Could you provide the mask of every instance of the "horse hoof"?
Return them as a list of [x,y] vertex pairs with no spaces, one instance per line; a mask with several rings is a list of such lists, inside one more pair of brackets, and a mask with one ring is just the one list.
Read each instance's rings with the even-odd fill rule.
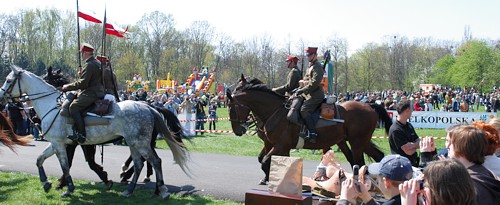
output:
[[170,192],[169,194],[168,189],[165,185],[161,185],[163,186],[158,187],[160,194],[160,196],[163,198],[161,199],[168,200],[170,197]]
[[64,184],[59,183],[55,188],[55,190],[60,190],[64,188],[64,186],[67,186]]
[[51,187],[51,182],[45,182],[43,186],[45,192],[48,193],[50,191]]
[[259,182],[259,185],[267,185],[267,181],[265,179],[261,179]]
[[73,193],[69,191],[65,191],[62,195],[61,193],[61,197],[66,198],[66,197],[70,197],[72,194]]
[[113,181],[111,180],[107,180],[109,181],[105,183],[106,187],[106,190],[110,190],[113,186]]
[[143,181],[143,183],[147,183],[151,181],[149,177],[145,177]]
[[131,194],[127,189],[126,191],[122,192],[121,196],[124,197],[128,198],[129,196],[130,198]]
[[126,172],[128,168],[124,163],[121,168],[122,170],[122,172]]
[[161,193],[161,195],[162,199],[167,200],[170,198],[170,193]]

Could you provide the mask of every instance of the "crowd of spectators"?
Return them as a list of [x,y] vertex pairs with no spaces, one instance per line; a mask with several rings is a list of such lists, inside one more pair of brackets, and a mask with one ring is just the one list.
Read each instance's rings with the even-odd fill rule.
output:
[[41,121],[34,109],[28,97],[24,97],[20,98],[14,98],[10,101],[4,106],[2,105],[3,108],[2,111],[5,116],[7,116],[12,123],[15,134],[20,136],[33,135],[35,140],[43,140],[43,138],[39,138],[39,135],[41,127]]
[[379,91],[354,91],[338,94],[338,102],[342,102],[350,100],[371,103],[375,103],[383,105],[387,110],[395,110],[395,105],[402,100],[408,100],[411,102],[413,111],[432,111],[437,110],[447,112],[471,112],[478,111],[480,107],[484,107],[485,112],[496,112],[500,110],[500,91],[498,88],[494,87],[491,92],[481,93],[474,87],[471,88],[467,87],[453,86],[449,87],[443,86],[441,87],[436,87],[430,91],[419,90],[414,92],[410,92],[390,89]]
[[[226,107],[223,94],[215,95],[210,93],[206,93],[198,95],[185,93],[168,93],[148,92],[142,89],[139,89],[135,92],[120,92],[120,100],[126,100],[144,101],[154,106],[166,108],[176,114],[185,113],[194,114],[196,117],[196,130],[205,130],[204,124],[209,121],[209,129],[216,129],[217,113],[217,109],[222,106]],[[199,134],[203,135],[203,131]]]

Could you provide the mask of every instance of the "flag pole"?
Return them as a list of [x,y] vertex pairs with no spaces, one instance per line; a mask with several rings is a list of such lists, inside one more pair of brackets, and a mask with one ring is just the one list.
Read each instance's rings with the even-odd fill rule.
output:
[[[106,56],[106,19],[106,4],[105,7],[104,18],[103,22],[102,45],[101,54],[102,56]],[[108,63],[106,62],[101,62],[101,68],[102,84],[105,85],[104,75],[105,65]]]
[[77,12],[75,13],[77,13],[76,17],[77,23],[77,38],[78,44],[77,42],[78,48],[77,47],[78,51],[78,63],[79,73],[81,73],[82,65],[81,61],[80,48],[81,44],[80,46],[80,35],[79,18],[79,9],[78,0],[76,0]]

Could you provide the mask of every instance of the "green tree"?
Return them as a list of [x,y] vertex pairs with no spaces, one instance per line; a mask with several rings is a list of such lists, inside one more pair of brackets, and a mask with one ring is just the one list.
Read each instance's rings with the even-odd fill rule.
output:
[[455,59],[452,55],[447,55],[445,56],[439,60],[437,62],[432,69],[431,73],[429,75],[429,83],[438,84],[450,85],[451,83],[451,76],[449,72],[450,68],[454,65],[456,60]]
[[455,85],[468,86],[472,86],[477,85],[484,79],[484,86],[492,87],[493,83],[498,79],[492,79],[492,76],[496,75],[494,67],[494,57],[492,49],[483,41],[474,40],[465,43],[458,49],[457,53],[456,62],[450,69],[448,73],[451,77],[451,83]]

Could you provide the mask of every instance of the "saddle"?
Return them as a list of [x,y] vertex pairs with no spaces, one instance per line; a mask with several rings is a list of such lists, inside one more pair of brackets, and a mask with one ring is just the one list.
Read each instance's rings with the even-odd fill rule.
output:
[[[98,99],[95,103],[85,109],[83,113],[84,116],[85,126],[90,126],[109,125],[110,121],[115,116],[112,116],[114,104],[113,102],[106,99]],[[69,106],[74,99],[76,98],[76,94],[73,92],[68,92],[66,99],[63,103],[61,107],[61,116],[70,118],[67,124],[74,124],[69,112]]]
[[[340,118],[338,107],[335,103],[327,103],[330,99],[324,99],[320,107],[319,105],[312,114],[314,116],[314,120],[317,128],[334,125],[338,122],[344,121]],[[304,126],[303,120],[300,114],[300,110],[304,99],[302,96],[296,96],[292,97],[288,103],[290,108],[287,115],[287,119],[291,122],[298,125]]]

